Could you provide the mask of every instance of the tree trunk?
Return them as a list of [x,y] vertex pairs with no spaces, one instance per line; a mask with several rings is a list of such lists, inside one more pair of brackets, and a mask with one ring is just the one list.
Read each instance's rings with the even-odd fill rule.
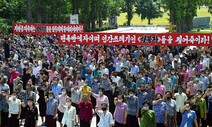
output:
[[152,24],[151,23],[151,19],[149,17],[148,19],[148,25]]
[[92,20],[92,24],[91,28],[92,26],[92,31],[96,30],[95,29],[95,20]]
[[60,0],[58,0],[58,7],[59,5],[58,10],[58,23],[61,23],[61,14],[62,10],[61,12],[62,8],[62,1]]
[[33,21],[32,15],[32,11],[31,0],[27,0],[27,21],[28,23],[32,23]]
[[42,23],[42,18],[41,13],[42,15],[42,7],[41,7],[43,3],[41,0],[37,0],[36,2],[37,4],[36,9],[37,17],[37,21],[38,23]]

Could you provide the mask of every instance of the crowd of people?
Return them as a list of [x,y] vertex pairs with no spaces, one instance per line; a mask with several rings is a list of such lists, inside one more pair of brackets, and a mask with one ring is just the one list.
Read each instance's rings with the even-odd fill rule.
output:
[[26,127],[38,127],[38,119],[41,119],[43,126],[52,127],[56,127],[58,121],[60,127],[72,127],[76,126],[85,127],[90,127],[93,117],[96,116],[96,126],[101,127],[203,127],[212,126],[212,47],[180,47],[154,46],[144,47],[140,46],[88,45],[59,45],[57,36],[31,35],[11,35],[1,37],[0,42],[0,95],[1,127],[17,127],[23,125]]

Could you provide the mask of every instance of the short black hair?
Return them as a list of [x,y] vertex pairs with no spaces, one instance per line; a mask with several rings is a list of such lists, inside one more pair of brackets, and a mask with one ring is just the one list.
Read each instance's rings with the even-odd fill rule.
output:
[[172,99],[172,92],[170,91],[166,91],[165,94],[169,93],[171,96]]
[[131,87],[128,91],[128,94],[131,92],[135,93],[135,90],[132,88]]
[[150,102],[149,101],[145,101],[144,100],[143,105],[148,104],[146,105],[150,105]]
[[30,97],[26,100],[29,101],[33,101],[34,103],[34,99],[31,97]]
[[119,96],[121,96],[123,100],[123,102],[125,98],[123,94],[118,94],[117,98]]
[[105,90],[105,89],[101,87],[97,90],[101,90],[104,94]]
[[163,97],[164,96],[160,93],[157,93],[155,96],[156,99],[157,95],[160,95],[162,99]]
[[196,91],[202,94],[203,93],[202,90],[198,90]]
[[190,101],[186,101],[184,104],[184,105],[188,104],[191,105],[191,102]]

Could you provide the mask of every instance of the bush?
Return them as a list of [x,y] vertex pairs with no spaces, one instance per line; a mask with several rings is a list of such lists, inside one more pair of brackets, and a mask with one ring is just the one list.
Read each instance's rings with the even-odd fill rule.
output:
[[198,27],[197,32],[200,32],[200,29]]
[[6,19],[0,18],[0,32],[4,33],[5,34],[9,34],[7,33],[11,32],[11,30],[12,26],[11,26],[6,23]]

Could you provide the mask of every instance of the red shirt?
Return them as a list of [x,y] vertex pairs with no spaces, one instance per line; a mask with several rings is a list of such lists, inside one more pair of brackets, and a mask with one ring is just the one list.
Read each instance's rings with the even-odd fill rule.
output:
[[92,103],[89,101],[85,103],[85,102],[82,101],[78,103],[79,109],[80,107],[79,116],[80,120],[89,121],[91,121],[93,116],[92,107]]
[[14,84],[14,79],[16,79],[18,77],[19,73],[20,72],[14,71],[13,70],[10,74],[11,76],[9,82],[10,84]]

